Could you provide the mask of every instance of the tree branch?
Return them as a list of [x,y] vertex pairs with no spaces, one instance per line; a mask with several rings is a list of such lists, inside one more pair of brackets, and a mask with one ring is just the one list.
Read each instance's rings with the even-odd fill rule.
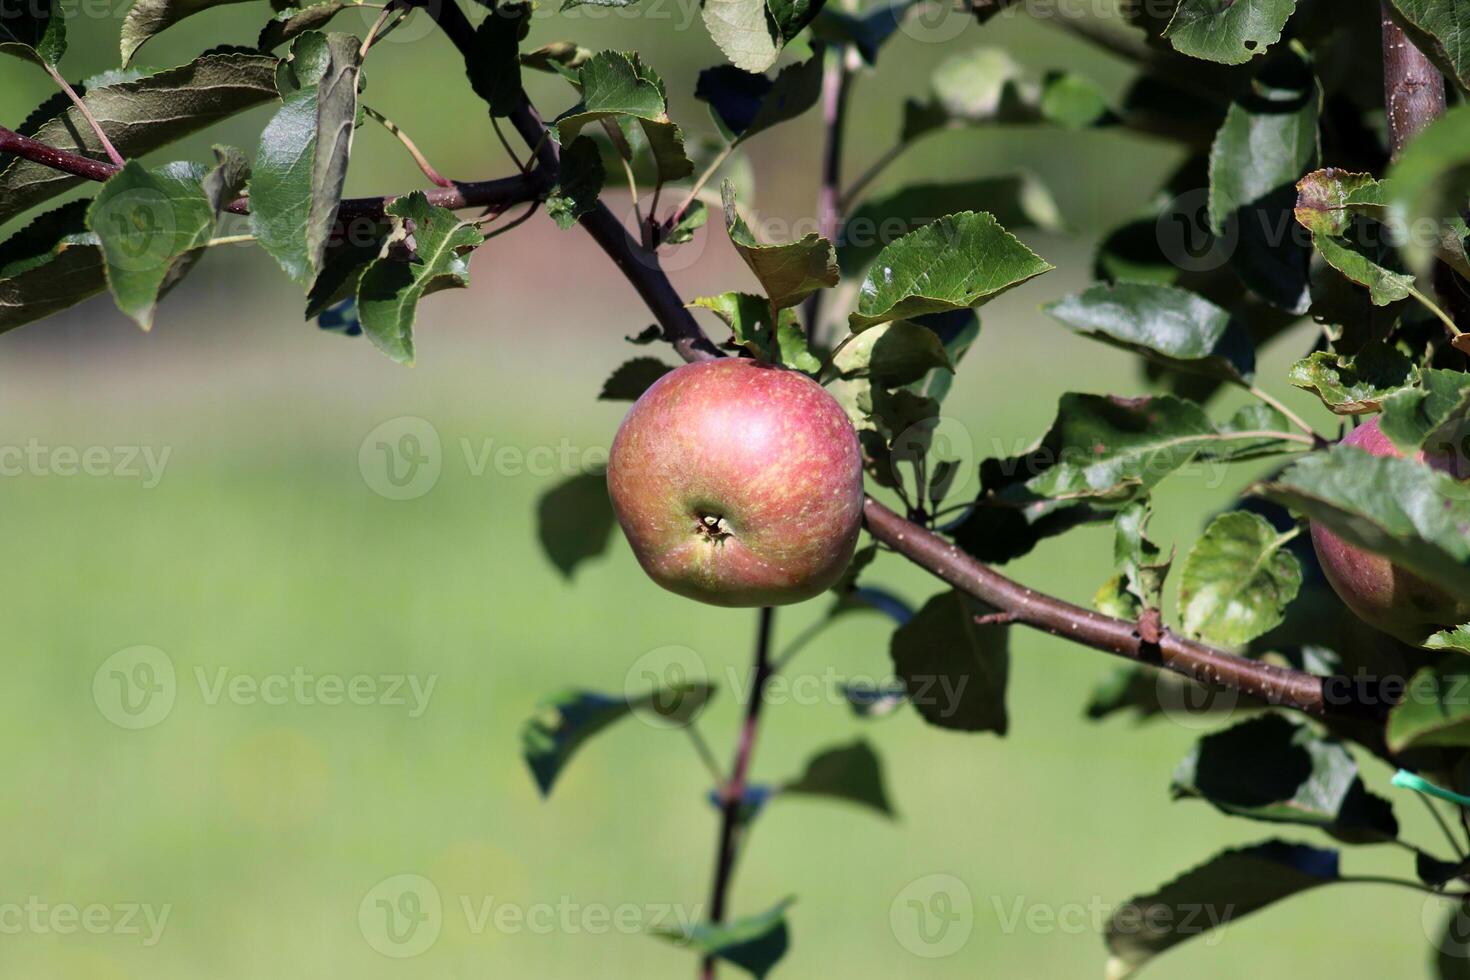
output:
[[[731,768],[731,776],[721,788],[721,823],[710,902],[710,921],[715,924],[722,923],[726,917],[729,889],[737,859],[745,793],[751,761],[758,733],[765,686],[773,671],[770,654],[774,609],[764,606],[759,612],[757,635],[752,670],[751,694]],[[707,980],[714,976],[715,966],[713,957],[705,957],[701,967],[701,976]]]
[[[450,187],[428,189],[424,192],[430,203],[450,210],[477,207],[507,207],[537,199],[546,192],[541,175],[534,173],[476,182],[452,182]],[[104,182],[120,169],[117,165],[60,150],[0,126],[0,154],[12,154],[53,169],[95,181]],[[339,206],[339,218],[382,217],[388,204],[401,194],[377,197],[344,199]],[[248,197],[239,197],[225,209],[237,214],[248,214],[249,208]]]
[[[840,231],[842,208],[840,187],[843,143],[848,99],[853,75],[848,64],[848,49],[844,46],[837,46],[825,53],[822,86],[822,114],[824,133],[823,159],[818,199],[818,230],[820,235],[835,245]],[[816,339],[822,307],[823,290],[817,290],[807,299],[804,318],[808,338]]]
[[1385,105],[1389,131],[1391,155],[1396,158],[1403,147],[1416,134],[1445,111],[1446,104],[1445,82],[1442,75],[1406,34],[1402,27],[1392,18],[1390,3],[1383,2],[1381,9]]

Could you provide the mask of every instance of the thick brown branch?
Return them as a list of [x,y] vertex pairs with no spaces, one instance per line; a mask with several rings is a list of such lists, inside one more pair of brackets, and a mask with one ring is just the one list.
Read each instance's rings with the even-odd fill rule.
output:
[[[449,187],[428,189],[424,192],[431,204],[451,209],[486,207],[508,207],[533,200],[544,193],[540,176],[534,172],[494,180],[470,182],[453,182]],[[117,165],[58,149],[0,126],[0,154],[8,153],[72,175],[95,181],[105,181],[120,169]],[[398,194],[378,197],[343,199],[339,209],[339,217],[382,217],[385,208]],[[248,198],[242,196],[227,206],[227,210],[240,215],[249,212]]]
[[1390,5],[1386,2],[1381,5],[1385,104],[1392,156],[1397,157],[1402,148],[1421,130],[1444,112],[1446,105],[1445,79],[1431,62],[1407,35],[1401,26],[1392,19]]

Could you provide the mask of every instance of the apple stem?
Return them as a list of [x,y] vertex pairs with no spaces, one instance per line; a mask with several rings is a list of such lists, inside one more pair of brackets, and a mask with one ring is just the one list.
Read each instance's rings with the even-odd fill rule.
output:
[[[710,901],[710,923],[721,924],[726,915],[728,893],[737,856],[747,778],[758,734],[765,686],[773,672],[770,654],[774,615],[773,607],[762,607],[759,611],[749,699],[729,778],[720,789],[721,804],[721,821],[716,854],[716,861]],[[715,976],[715,960],[710,956],[702,959],[700,976],[708,980]]]

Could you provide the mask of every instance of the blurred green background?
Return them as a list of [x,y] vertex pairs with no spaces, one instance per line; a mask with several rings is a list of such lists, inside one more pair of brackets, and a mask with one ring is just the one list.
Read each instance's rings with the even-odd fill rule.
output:
[[[0,970],[7,976],[101,978],[691,977],[692,954],[638,934],[664,908],[697,918],[708,888],[716,826],[705,773],[684,737],[629,720],[585,748],[544,803],[519,757],[518,729],[542,697],[568,685],[620,692],[635,660],[668,644],[691,647],[723,688],[700,725],[723,759],[731,745],[755,615],[695,606],[648,584],[620,539],[567,583],[540,553],[533,521],[537,497],[565,475],[473,462],[484,450],[593,452],[607,445],[625,407],[594,399],[648,315],[587,237],[538,219],[476,253],[471,290],[432,296],[419,313],[419,365],[401,369],[368,347],[301,323],[302,297],[258,250],[220,249],[164,305],[152,335],[140,334],[104,297],[0,339],[0,445],[105,449],[112,466],[133,446],[168,454],[161,478],[65,476],[44,465],[0,480],[8,679],[0,699],[9,793],[0,807]],[[1010,735],[968,737],[926,728],[910,712],[863,723],[832,695],[771,706],[754,765],[758,782],[794,777],[812,752],[866,736],[883,755],[896,823],[841,804],[778,800],[759,819],[732,895],[737,915],[798,895],[782,977],[1083,977],[1102,975],[1101,914],[1230,845],[1269,838],[1271,829],[1167,798],[1168,775],[1201,730],[1188,720],[1086,722],[1082,704],[1114,660],[1030,631],[1013,636]],[[1145,391],[1131,359],[1067,334],[1036,307],[1089,281],[1088,248],[1101,229],[1136,210],[1176,160],[1171,147],[1117,134],[979,130],[931,138],[884,178],[960,179],[1030,169],[1051,187],[1076,237],[1026,236],[1059,270],[993,303],[948,405],[983,455],[1014,452],[1042,433],[1062,391]],[[1149,968],[1159,977],[1419,976],[1428,957],[1422,898],[1408,890],[1350,885],[1318,890],[1174,951]],[[509,172],[447,42],[412,22],[369,58],[367,101],[405,127],[444,173],[473,179]],[[1029,67],[1069,66],[1114,85],[1127,70],[1043,25],[1006,16],[938,43],[900,35],[853,92],[850,172],[882,153],[897,130],[902,94],[919,95],[938,60],[974,44],[1002,44]],[[713,130],[691,93],[697,70],[720,61],[690,6],[646,3],[631,14],[539,15],[531,38],[639,48],[670,83],[673,117],[697,133]],[[441,439],[441,475],[427,494],[399,502],[376,494],[358,451],[378,425],[406,416],[424,419]],[[818,124],[813,114],[751,142],[762,215],[796,220],[812,213]],[[957,877],[971,895],[972,931],[953,955],[929,959],[903,945],[889,912],[909,884],[935,873]],[[428,878],[442,900],[437,941],[413,959],[381,955],[358,919],[382,881],[406,873]],[[215,687],[293,675],[404,677],[435,685],[421,714],[394,704],[262,703]],[[1094,528],[1045,545],[1009,569],[1021,579],[1084,604],[1109,571],[1110,532]],[[795,677],[888,676],[887,620],[865,613],[844,619],[797,658]],[[1166,483],[1153,537],[1188,549],[1206,516],[1261,471],[1245,465]],[[138,730],[117,725],[112,655],[142,645],[173,674],[173,707]],[[173,65],[218,42],[250,43],[269,10],[253,2],[210,11],[150,42],[139,61]],[[387,133],[367,127],[356,144],[349,194],[420,187],[423,179]],[[77,78],[113,65],[123,5],[75,14],[66,74]],[[719,234],[701,238],[674,279],[688,297],[751,284]],[[10,59],[0,66],[0,114],[12,126],[51,91],[42,71]],[[100,934],[13,925],[33,905],[110,908]],[[264,108],[153,157],[204,159],[211,141],[254,147]],[[1278,379],[1310,338],[1300,327],[1264,351],[1261,378],[1301,412],[1316,408]],[[867,576],[918,603],[938,590],[936,581],[887,556]],[[1352,849],[1346,872],[1412,876],[1403,851]],[[1418,803],[1396,798],[1409,840],[1439,844]],[[789,639],[826,608],[818,601],[778,613],[779,637]],[[562,83],[537,77],[532,93],[548,115],[572,102]],[[122,928],[127,905],[169,912],[156,938],[142,917]],[[606,926],[607,914],[634,905],[633,932]],[[493,917],[502,904],[531,918],[518,928]],[[1371,785],[1386,793],[1383,767],[1365,762]]]

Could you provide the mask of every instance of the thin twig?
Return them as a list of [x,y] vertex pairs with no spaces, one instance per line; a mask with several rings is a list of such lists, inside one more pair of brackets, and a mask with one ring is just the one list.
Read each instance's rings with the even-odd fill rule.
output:
[[403,15],[393,24],[394,28],[407,15],[408,11],[400,9],[395,0],[391,0],[384,7],[369,29],[359,49],[358,57],[360,62],[366,57],[371,47],[379,40],[390,32],[393,27],[385,27],[389,19],[396,14]]
[[699,729],[696,721],[692,721],[683,728],[704,765],[711,775],[717,786],[722,785],[726,778],[708,743]]
[[410,137],[399,127],[388,118],[365,103],[363,107],[364,114],[378,122],[403,145],[410,154],[421,171],[431,182],[440,187],[453,187],[453,182],[441,175],[429,162]]
[[1423,802],[1449,843],[1454,852],[1462,859],[1468,856],[1464,847],[1454,835],[1449,825],[1433,801],[1426,795],[1415,793],[1414,795]]
[[490,117],[492,128],[505,151],[520,171],[524,173],[528,170],[528,166],[518,155],[504,134],[496,117],[492,113]]
[[[1242,384],[1245,390],[1281,414],[1310,438],[1306,441],[1310,444],[1324,444],[1329,441],[1317,432],[1304,420],[1279,400],[1254,384]],[[1285,435],[1284,438],[1296,438]]]
[[1442,322],[1452,338],[1459,337],[1464,331],[1460,330],[1451,317],[1437,304],[1425,294],[1411,285],[1408,289],[1409,294]]
[[[826,52],[823,70],[822,93],[822,113],[824,138],[821,175],[818,196],[818,231],[822,237],[836,244],[842,221],[840,187],[843,143],[848,100],[853,76],[848,64],[848,52],[845,46],[838,45]],[[824,290],[818,289],[807,298],[803,317],[808,337],[815,341],[818,337]]]
[[[770,607],[763,607],[759,611],[749,699],[729,778],[721,789],[721,821],[710,901],[710,922],[717,925],[725,921],[729,890],[738,854],[738,841],[748,775],[758,734],[765,687],[772,670],[770,655],[774,610]],[[714,977],[714,957],[706,957],[701,965],[702,977]]]
[[78,110],[99,140],[102,148],[113,163],[120,167],[124,165],[125,159],[114,146],[84,101],[53,65],[43,58],[41,62],[45,69]]
[[663,223],[665,229],[669,229],[677,225],[705,185],[713,176],[732,153],[736,144],[732,142],[725,146],[697,179],[680,204]]

